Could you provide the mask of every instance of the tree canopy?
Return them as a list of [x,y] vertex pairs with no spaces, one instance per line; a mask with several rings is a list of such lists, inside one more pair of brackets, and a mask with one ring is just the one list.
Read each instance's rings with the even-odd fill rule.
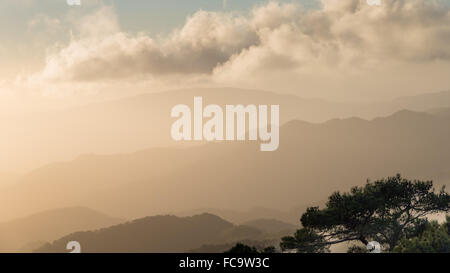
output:
[[419,232],[416,237],[408,238],[403,238],[399,243],[394,249],[394,252],[405,253],[450,253],[450,217],[447,217],[447,222],[443,224],[439,225],[437,221],[430,222],[425,224],[423,230]]
[[249,254],[268,253],[276,253],[276,248],[272,246],[267,247],[261,250],[255,247],[249,246],[241,243],[237,243],[236,245],[224,253],[233,254]]
[[417,236],[418,229],[427,223],[427,216],[434,213],[450,211],[450,197],[443,187],[438,193],[434,190],[432,181],[408,180],[398,175],[373,182],[367,181],[366,186],[353,188],[347,193],[334,192],[329,198],[325,208],[311,207],[302,215],[301,220],[303,228],[299,230],[292,236],[282,238],[281,247],[284,251],[294,250],[298,252],[327,252],[331,245],[345,242],[358,241],[366,245],[371,241],[379,242],[385,251],[393,251],[400,241]]

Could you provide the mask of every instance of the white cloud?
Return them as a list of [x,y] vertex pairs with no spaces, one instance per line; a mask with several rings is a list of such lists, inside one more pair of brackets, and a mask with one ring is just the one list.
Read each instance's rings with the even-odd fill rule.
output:
[[66,47],[55,54],[48,56],[42,76],[49,80],[77,80],[88,81],[107,78],[128,77],[138,76],[144,74],[158,75],[163,74],[198,74],[210,73],[218,64],[228,61],[231,56],[256,43],[258,37],[251,29],[245,18],[235,17],[229,14],[200,11],[188,19],[183,27],[174,31],[170,36],[162,39],[155,39],[142,34],[130,35],[119,30],[116,17],[109,8],[104,8],[95,14],[82,19],[78,24],[79,38],[75,39]]
[[[33,78],[48,81],[67,81],[90,82],[112,80],[169,78],[178,80],[199,78],[220,84],[261,82],[262,87],[280,73],[285,77],[291,77],[293,84],[301,80],[310,80],[324,75],[344,81],[347,75],[366,73],[361,79],[375,73],[392,73],[398,64],[404,69],[403,74],[407,77],[409,67],[426,66],[436,62],[448,64],[450,60],[450,9],[437,1],[415,0],[385,0],[380,7],[369,6],[365,0],[322,0],[322,8],[315,10],[306,10],[298,5],[273,2],[256,7],[247,15],[241,15],[230,12],[216,12],[198,11],[186,20],[185,24],[164,37],[151,37],[145,34],[129,34],[122,31],[112,8],[104,8],[92,15],[80,19],[76,24],[76,36],[68,45],[57,52],[48,56],[44,69]],[[317,88],[325,87],[318,83]],[[273,81],[273,85],[281,84]]]

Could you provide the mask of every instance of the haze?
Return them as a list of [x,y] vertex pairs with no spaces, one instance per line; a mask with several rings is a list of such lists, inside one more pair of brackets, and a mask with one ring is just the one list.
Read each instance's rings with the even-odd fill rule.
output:
[[[228,234],[214,240],[223,244],[240,222],[270,218],[295,224],[301,212],[308,206],[320,204],[335,190],[345,191],[366,181],[400,173],[410,179],[433,179],[436,186],[449,185],[450,179],[450,12],[450,0],[383,0],[381,6],[369,6],[365,0],[245,1],[143,1],[83,0],[81,7],[67,6],[66,1],[0,0],[0,201],[0,238],[18,238],[4,241],[11,248],[18,249],[27,243],[56,240],[73,232],[111,226],[125,219],[154,216],[158,221],[191,222],[190,218],[159,218],[154,215],[171,213],[183,216],[206,212],[214,212],[232,223],[208,215],[195,218],[202,221],[219,221],[220,231]],[[274,153],[261,153],[258,142],[208,143],[204,141],[174,142],[169,130],[175,120],[170,114],[174,105],[185,104],[192,108],[194,96],[202,96],[205,105],[280,105],[280,148]],[[60,222],[65,210],[83,223],[70,222],[51,237],[47,232],[29,237],[29,230],[13,233],[21,223],[38,226],[45,231],[50,223]],[[266,238],[253,230],[251,238]],[[36,249],[38,244],[31,244],[24,249]],[[254,207],[262,207],[263,213],[255,212]],[[199,248],[195,243],[184,247]]]

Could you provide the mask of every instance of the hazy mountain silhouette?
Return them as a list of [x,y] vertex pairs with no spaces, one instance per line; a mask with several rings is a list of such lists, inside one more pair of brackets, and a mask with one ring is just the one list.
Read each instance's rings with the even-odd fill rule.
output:
[[203,96],[205,104],[218,104],[223,106],[227,104],[280,104],[280,118],[282,123],[295,119],[311,122],[323,122],[332,118],[345,118],[356,116],[363,118],[372,118],[382,115],[389,115],[401,109],[422,110],[441,107],[450,107],[450,91],[413,97],[406,97],[391,101],[372,103],[343,103],[331,102],[319,99],[306,99],[291,95],[283,95],[271,92],[228,88],[220,89],[188,89],[146,94],[120,99],[90,104],[85,106],[47,112],[28,114],[12,117],[0,117],[0,130],[5,138],[14,140],[14,146],[7,142],[0,143],[0,170],[18,171],[23,172],[54,161],[69,160],[80,154],[89,153],[103,154],[120,153],[127,153],[152,147],[175,145],[170,136],[170,127],[173,121],[170,116],[170,109],[177,104],[186,104],[192,106],[194,96]]
[[403,109],[408,109],[418,111],[424,111],[431,108],[438,108],[449,107],[450,97],[450,90],[426,94],[422,94],[414,96],[407,96],[398,98],[392,101],[391,104],[396,107]]
[[[15,139],[15,145],[9,145],[8,142],[0,143],[0,148],[3,152],[0,156],[0,169],[11,170],[28,170],[50,162],[71,159],[79,154],[90,153],[104,154],[136,151],[151,147],[158,147],[170,145],[175,145],[170,135],[170,128],[174,120],[170,117],[171,110],[175,105],[184,104],[193,107],[193,96],[203,96],[205,104],[218,104],[223,106],[227,104],[280,104],[283,110],[279,117],[283,123],[295,118],[301,118],[305,120],[321,120],[338,115],[333,104],[322,100],[304,99],[290,95],[280,95],[271,92],[226,88],[222,89],[191,89],[145,94],[121,99],[95,103],[80,107],[42,113],[36,113],[14,117],[0,117],[0,129],[8,139]],[[324,114],[323,108],[328,109],[329,114]]]
[[150,252],[186,252],[192,249],[200,247],[205,244],[229,243],[246,239],[254,239],[263,238],[262,232],[255,228],[243,226],[236,226],[231,223],[211,214],[202,214],[189,217],[163,216],[158,216],[146,217],[122,224],[93,231],[77,232],[64,237],[42,247],[36,250],[36,252],[67,252],[66,247],[67,242],[72,241],[77,241],[81,244],[82,252],[129,252],[133,253]]
[[[6,191],[0,191],[0,197],[7,206],[0,209],[1,215],[6,218],[39,210],[65,206],[82,205],[125,218],[133,218],[170,212],[191,210],[201,207],[215,207],[233,210],[244,210],[250,207],[259,206],[282,210],[307,204],[315,204],[337,190],[348,190],[351,186],[364,184],[367,178],[376,179],[400,172],[406,177],[435,180],[437,186],[450,183],[450,125],[450,119],[425,113],[401,111],[390,116],[369,121],[357,118],[331,120],[321,124],[313,124],[301,121],[288,122],[280,130],[280,149],[275,152],[260,152],[258,143],[214,143],[188,148],[155,148],[128,154],[106,155],[85,155],[71,161],[47,165],[23,176],[20,182]],[[22,199],[29,200],[30,205],[24,206]]]
[[437,116],[446,117],[450,117],[450,108],[442,107],[444,108],[434,108],[430,110],[427,111],[427,112]]
[[273,233],[288,232],[292,232],[291,233],[299,228],[299,226],[297,226],[290,224],[274,219],[257,219],[249,221],[243,223],[243,225],[253,227],[267,233]]
[[110,217],[106,215],[90,209],[81,207],[66,208],[46,211],[4,223],[0,223],[0,252],[4,252],[31,251],[41,245],[45,242],[54,240],[62,236],[75,231],[95,229],[116,224],[125,220]]
[[324,202],[313,202],[315,203],[306,204],[285,210],[282,210],[264,207],[255,207],[248,209],[233,210],[229,209],[207,208],[202,208],[184,211],[177,212],[176,215],[179,216],[185,216],[204,213],[210,213],[218,216],[228,221],[238,224],[243,224],[245,225],[248,221],[256,219],[274,219],[296,225],[299,223],[299,215],[304,212],[307,207],[313,205],[322,205]]
[[49,242],[45,241],[33,241],[21,246],[18,250],[15,251],[15,253],[33,253],[34,251],[35,250],[47,244]]

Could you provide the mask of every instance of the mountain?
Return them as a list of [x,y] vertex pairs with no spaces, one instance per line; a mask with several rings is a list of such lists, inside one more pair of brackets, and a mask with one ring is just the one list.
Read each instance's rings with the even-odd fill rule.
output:
[[55,161],[70,160],[79,155],[89,153],[102,154],[128,153],[153,147],[161,147],[175,144],[170,137],[170,127],[175,120],[169,116],[173,106],[180,104],[193,105],[193,96],[202,96],[205,104],[217,104],[221,106],[228,104],[280,105],[280,120],[282,124],[295,119],[311,122],[322,122],[334,118],[347,118],[355,116],[369,119],[382,115],[389,115],[401,109],[407,109],[419,111],[440,107],[450,107],[450,91],[419,96],[401,98],[396,100],[371,103],[351,103],[333,102],[320,99],[310,99],[264,91],[227,88],[205,89],[187,89],[145,94],[114,100],[93,103],[82,106],[16,116],[0,116],[0,130],[4,138],[14,140],[14,146],[8,141],[0,142],[0,170],[24,172]]
[[313,204],[325,199],[334,191],[346,191],[356,185],[363,185],[368,178],[376,179],[400,173],[404,176],[415,179],[433,179],[437,187],[450,183],[450,125],[450,119],[425,113],[414,112],[404,110],[387,117],[365,120],[357,118],[331,120],[321,124],[313,124],[301,121],[290,121],[280,128],[280,148],[274,152],[260,152],[258,143],[252,142],[213,143],[186,148],[177,147],[155,148],[133,153],[110,155],[85,155],[71,161],[54,163],[35,170],[25,175],[14,186],[0,192],[0,199],[9,206],[0,208],[0,215],[6,218],[16,215],[23,215],[38,210],[81,205],[125,218],[133,218],[205,207],[215,207],[230,210],[245,210],[251,207],[266,207],[278,210]]
[[186,210],[175,213],[179,216],[186,216],[195,214],[199,214],[207,212],[218,216],[231,222],[244,225],[251,220],[258,219],[272,219],[277,220],[282,222],[286,222],[293,225],[298,225],[299,221],[299,215],[306,210],[307,206],[317,205],[317,206],[325,204],[324,202],[317,202],[313,203],[305,204],[286,210],[273,209],[264,207],[255,207],[248,209],[231,210],[231,209],[204,208],[200,208],[192,210]]
[[436,108],[426,111],[429,113],[437,116],[446,117],[450,117],[450,108],[444,107],[442,108]]
[[102,252],[113,253],[120,252],[143,253],[161,252],[165,253],[170,252],[186,252],[192,249],[200,247],[205,244],[216,243],[227,243],[241,240],[247,238],[257,238],[261,235],[261,231],[250,227],[240,226],[236,226],[212,214],[202,214],[189,217],[178,217],[169,215],[146,217],[129,222],[93,231],[77,232],[63,237],[36,250],[36,252],[67,252],[66,247],[67,242],[72,241],[76,241],[80,243],[82,252]]
[[36,248],[41,245],[46,241],[51,241],[69,233],[80,230],[84,230],[95,229],[112,225],[117,224],[123,221],[122,219],[114,218],[90,209],[81,207],[73,207],[46,211],[4,223],[0,223],[0,252],[12,252],[23,251],[28,252]]
[[290,224],[274,219],[256,219],[254,220],[248,221],[242,224],[243,225],[253,227],[258,229],[267,233],[279,233],[286,232],[287,234],[291,234],[295,232],[295,231],[301,227]]
[[391,102],[391,106],[392,105],[401,109],[407,109],[417,111],[425,111],[432,108],[444,108],[449,107],[450,97],[450,90],[446,91],[436,92],[432,93],[416,95],[417,96],[411,96],[401,97],[396,99]]
[[159,147],[178,144],[171,139],[170,129],[175,119],[170,116],[172,108],[179,104],[187,104],[193,109],[193,96],[202,96],[205,104],[217,104],[223,107],[227,104],[262,104],[266,105],[279,104],[283,109],[280,115],[281,122],[286,122],[294,118],[321,120],[330,116],[322,110],[327,108],[332,117],[336,116],[334,104],[322,100],[304,99],[290,95],[280,95],[275,93],[263,91],[225,88],[221,89],[188,89],[146,94],[114,100],[99,102],[77,107],[10,117],[0,117],[0,130],[6,139],[14,139],[14,146],[7,142],[0,142],[0,170],[26,171],[54,161],[69,160],[81,154],[92,153],[98,154],[127,153],[153,147]]

